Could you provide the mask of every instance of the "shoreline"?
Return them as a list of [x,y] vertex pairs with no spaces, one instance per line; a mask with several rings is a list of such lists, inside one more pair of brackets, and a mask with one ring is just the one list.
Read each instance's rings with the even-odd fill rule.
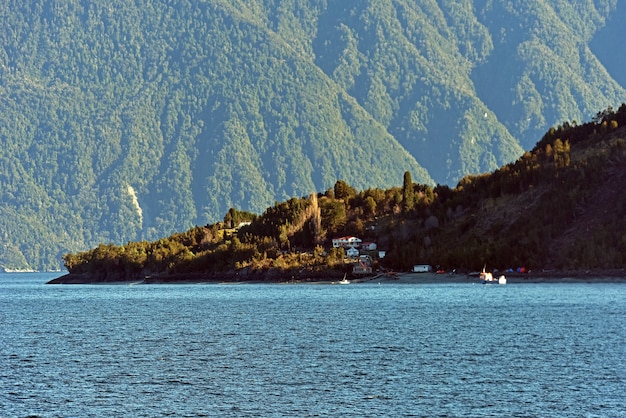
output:
[[[622,274],[582,274],[578,273],[574,274],[568,273],[547,275],[539,273],[535,274],[503,274],[507,280],[507,284],[517,284],[566,283],[626,283],[626,272]],[[475,284],[481,284],[480,279],[475,276],[464,274],[457,274],[453,275],[449,274],[425,273],[403,273],[391,277],[387,276],[376,280],[388,283],[417,284],[432,284],[443,283],[456,284],[460,283]]]
[[[282,277],[273,274],[271,278],[257,276],[253,277],[239,277],[226,273],[222,276],[214,274],[189,274],[137,277],[128,280],[118,277],[111,280],[104,280],[83,274],[73,274],[69,273],[51,280],[46,284],[92,284],[96,285],[117,284],[129,285],[146,284],[339,284],[340,278],[333,274],[314,277],[296,277],[288,274]],[[626,269],[614,270],[556,271],[549,271],[522,273],[503,273],[507,280],[507,284],[572,283],[626,283]],[[468,283],[481,284],[477,276],[461,273],[454,274],[446,273],[440,274],[432,272],[421,273],[405,272],[399,273],[391,272],[378,274],[373,276],[349,277],[350,284],[376,283],[381,284],[453,284]]]

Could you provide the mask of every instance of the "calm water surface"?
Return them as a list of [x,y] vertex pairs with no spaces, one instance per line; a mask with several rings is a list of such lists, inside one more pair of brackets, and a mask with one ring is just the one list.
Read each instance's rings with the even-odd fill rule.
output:
[[0,279],[0,417],[207,416],[393,416],[458,416],[625,417],[626,409],[626,284],[511,284],[504,286],[461,284],[408,285],[404,284],[314,285],[87,285],[45,286],[52,274],[1,274]]

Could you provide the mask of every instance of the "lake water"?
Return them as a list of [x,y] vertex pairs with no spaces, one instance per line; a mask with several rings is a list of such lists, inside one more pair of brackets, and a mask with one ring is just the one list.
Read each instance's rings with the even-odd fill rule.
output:
[[458,284],[258,285],[44,285],[54,274],[0,274],[0,417],[84,417],[309,416],[348,417],[379,416],[469,416],[626,417],[626,283],[572,284],[511,284],[504,286]]

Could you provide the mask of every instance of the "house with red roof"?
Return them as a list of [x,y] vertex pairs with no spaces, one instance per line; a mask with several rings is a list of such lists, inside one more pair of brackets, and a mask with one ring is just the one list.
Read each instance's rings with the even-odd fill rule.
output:
[[334,238],[333,237],[332,242],[333,248],[356,248],[360,246],[362,242],[362,240],[356,237],[350,236],[344,236],[346,237]]

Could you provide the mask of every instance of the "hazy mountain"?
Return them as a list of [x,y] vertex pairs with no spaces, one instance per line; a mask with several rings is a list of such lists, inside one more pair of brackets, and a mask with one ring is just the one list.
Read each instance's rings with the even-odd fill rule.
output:
[[259,212],[274,201],[330,189],[338,178],[360,189],[398,185],[407,170],[416,182],[454,184],[464,175],[492,170],[515,159],[534,145],[549,126],[568,120],[588,121],[598,111],[626,100],[617,69],[623,61],[624,46],[617,34],[625,9],[614,0],[569,3],[564,1],[413,1],[403,0],[294,2],[273,0],[154,1],[8,1],[0,7],[0,266],[58,268],[61,253],[88,248],[99,242],[123,243],[130,240],[153,239],[220,219],[230,207]]

